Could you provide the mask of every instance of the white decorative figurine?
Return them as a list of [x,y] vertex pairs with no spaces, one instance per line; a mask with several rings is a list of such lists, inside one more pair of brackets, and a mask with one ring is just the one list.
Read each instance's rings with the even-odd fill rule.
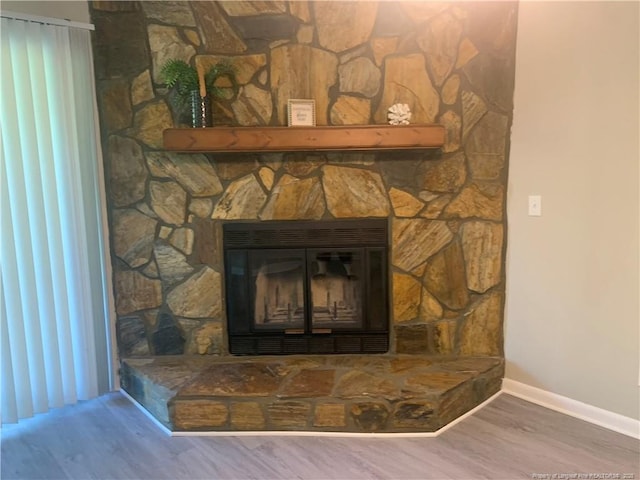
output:
[[411,118],[412,114],[408,105],[406,104],[397,103],[391,106],[388,110],[388,116],[389,124],[394,125],[408,125]]

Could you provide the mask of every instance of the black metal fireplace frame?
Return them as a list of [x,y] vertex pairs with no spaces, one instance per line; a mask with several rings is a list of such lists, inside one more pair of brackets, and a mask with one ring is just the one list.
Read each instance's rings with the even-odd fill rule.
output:
[[[388,219],[341,219],[321,221],[298,220],[294,221],[229,222],[223,223],[223,242],[225,269],[225,292],[229,347],[230,354],[243,355],[330,354],[369,353],[387,353],[389,346]],[[298,249],[308,251],[319,249],[362,249],[366,272],[364,286],[369,300],[363,306],[362,328],[334,330],[312,329],[307,313],[303,332],[265,331],[254,327],[251,310],[247,299],[251,296],[248,275],[238,275],[238,269],[247,268],[249,252],[268,249]],[[305,294],[309,300],[308,261],[305,261]]]

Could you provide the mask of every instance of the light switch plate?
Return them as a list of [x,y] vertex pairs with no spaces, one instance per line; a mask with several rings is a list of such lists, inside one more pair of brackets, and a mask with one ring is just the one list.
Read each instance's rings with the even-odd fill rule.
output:
[[541,199],[541,195],[530,195],[528,198],[528,216],[541,216],[542,214]]

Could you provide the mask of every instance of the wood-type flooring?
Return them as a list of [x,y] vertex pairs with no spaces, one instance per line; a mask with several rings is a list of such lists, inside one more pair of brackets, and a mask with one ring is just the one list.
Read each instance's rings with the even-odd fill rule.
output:
[[640,479],[640,441],[544,408],[505,394],[435,438],[361,438],[278,436],[230,437],[169,437],[125,397],[117,392],[96,399],[53,411],[2,429],[1,479],[356,479]]

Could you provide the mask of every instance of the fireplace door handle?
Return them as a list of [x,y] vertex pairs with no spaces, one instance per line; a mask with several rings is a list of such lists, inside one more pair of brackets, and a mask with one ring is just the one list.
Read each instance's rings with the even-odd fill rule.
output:
[[330,334],[332,333],[332,329],[330,328],[315,328],[313,329],[312,330],[312,334]]
[[300,328],[292,328],[290,329],[285,329],[284,332],[285,334],[290,335],[301,335],[305,333],[304,329]]

